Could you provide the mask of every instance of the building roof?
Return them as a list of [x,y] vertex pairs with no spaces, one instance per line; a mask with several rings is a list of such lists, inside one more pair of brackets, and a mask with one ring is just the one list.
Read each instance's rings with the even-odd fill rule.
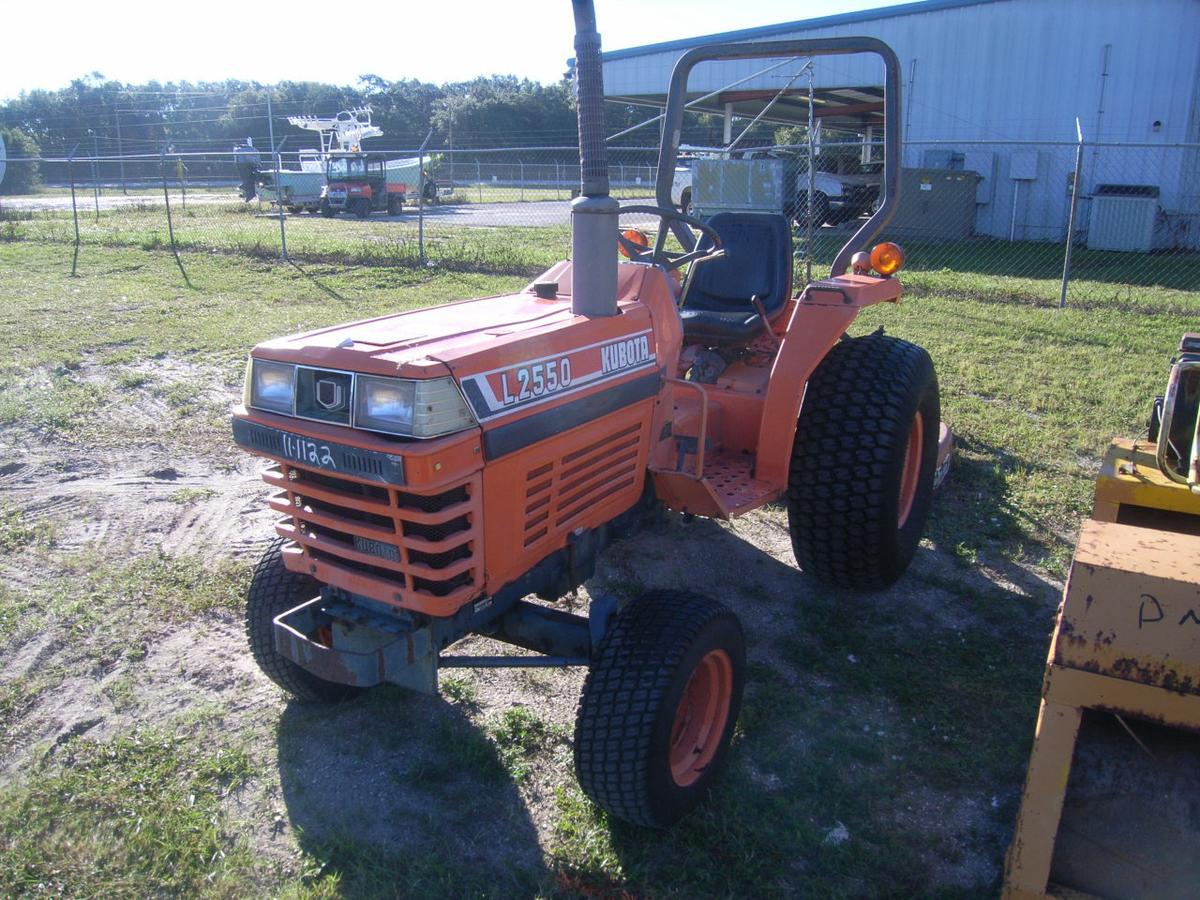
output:
[[920,0],[920,1],[808,19],[675,40],[606,52],[602,54],[603,61],[612,61],[674,50],[686,50],[698,45],[731,41],[751,40],[818,28],[973,6],[1002,1],[1000,0]]

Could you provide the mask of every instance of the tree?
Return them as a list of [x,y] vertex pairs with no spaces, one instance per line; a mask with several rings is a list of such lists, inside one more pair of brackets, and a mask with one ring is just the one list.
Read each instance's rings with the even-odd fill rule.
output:
[[40,174],[38,161],[39,151],[37,142],[27,134],[19,130],[0,127],[0,137],[3,141],[7,151],[8,161],[3,179],[0,183],[0,193],[9,195],[30,193],[40,182]]

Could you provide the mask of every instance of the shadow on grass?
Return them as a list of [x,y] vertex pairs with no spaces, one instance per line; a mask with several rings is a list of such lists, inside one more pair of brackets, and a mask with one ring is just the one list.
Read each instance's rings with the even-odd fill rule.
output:
[[[679,896],[973,896],[996,889],[1033,730],[1049,625],[1046,597],[1027,598],[934,551],[921,549],[908,574],[887,591],[859,595],[829,588],[758,547],[775,545],[775,537],[756,533],[753,544],[713,521],[676,522],[612,550],[625,555],[620,568],[642,573],[643,588],[668,586],[707,592],[733,606],[747,630],[750,670],[731,763],[710,798],[669,832],[649,831],[612,821],[576,792],[559,799],[559,861],[576,891],[604,897],[620,890]],[[669,563],[655,574],[643,561],[665,555]]]
[[978,563],[981,555],[986,553],[988,564],[999,571],[1008,580],[1029,589],[1032,578],[1025,568],[1004,561],[1016,559],[1055,570],[1065,569],[1074,547],[1051,523],[1037,518],[1010,499],[1010,480],[1041,472],[1058,473],[1044,465],[1016,455],[1007,448],[972,439],[965,435],[955,435],[955,454],[950,473],[933,506],[927,534],[936,546],[952,554],[965,571]]
[[452,704],[385,686],[368,692],[354,701],[332,707],[291,702],[278,725],[280,780],[288,815],[302,849],[322,865],[312,882],[336,887],[339,897],[398,897],[530,896],[547,882],[537,832],[494,744]]
[[[572,777],[536,815],[552,817],[553,837],[543,849],[529,811],[491,741],[453,705],[391,689],[375,690],[335,709],[289,705],[279,726],[280,776],[288,813],[303,846],[342,895],[499,896],[972,896],[996,890],[1032,736],[1052,607],[1045,584],[1032,596],[938,551],[921,548],[908,574],[887,591],[857,595],[824,586],[792,565],[786,554],[787,529],[777,508],[747,526],[675,517],[609,549],[595,587],[630,594],[665,586],[706,592],[735,608],[747,631],[750,671],[729,768],[702,805],[669,831],[651,831],[612,820],[585,798]],[[965,491],[995,492],[983,470],[963,476]],[[944,494],[937,505],[958,505]]]

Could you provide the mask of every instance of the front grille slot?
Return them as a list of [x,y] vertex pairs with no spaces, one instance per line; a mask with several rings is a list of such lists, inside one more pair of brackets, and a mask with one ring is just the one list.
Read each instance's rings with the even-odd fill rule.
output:
[[410,550],[409,555],[410,562],[426,566],[435,569],[442,569],[457,561],[467,558],[472,554],[469,545],[463,544],[456,548],[439,553],[429,553],[416,550]]
[[464,515],[444,523],[434,524],[429,524],[405,521],[403,525],[404,536],[417,537],[430,542],[439,542],[447,539],[470,528],[470,522],[468,517]]
[[318,471],[301,469],[293,467],[290,471],[295,473],[294,481],[301,484],[315,484],[340,493],[350,498],[358,496],[382,503],[389,503],[388,488],[337,478]]
[[270,501],[273,508],[289,517],[278,524],[277,531],[300,545],[314,572],[336,587],[418,610],[425,608],[446,609],[445,604],[464,602],[482,586],[478,505],[481,500],[481,480],[479,474],[437,494],[422,494],[390,487],[366,484],[282,462],[264,474],[264,480],[282,491]]
[[319,513],[326,513],[336,518],[351,520],[394,531],[394,519],[350,507],[337,505],[297,494],[302,499],[303,505]]
[[413,577],[413,589],[430,593],[436,597],[445,596],[457,588],[470,583],[470,577],[466,572],[445,581],[434,581],[423,578]]
[[406,492],[397,492],[398,504],[401,508],[414,509],[430,513],[437,512],[449,506],[464,502],[468,499],[467,487],[463,485],[438,495],[418,495]]

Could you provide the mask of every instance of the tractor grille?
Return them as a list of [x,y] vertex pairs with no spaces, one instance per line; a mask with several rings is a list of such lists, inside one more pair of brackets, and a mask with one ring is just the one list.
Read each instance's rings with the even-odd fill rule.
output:
[[639,455],[642,451],[644,425],[638,422],[600,440],[532,470],[527,474],[524,534],[524,547],[529,548],[548,536],[574,526],[579,518],[605,500],[632,488],[637,480]]
[[280,490],[270,500],[271,507],[285,515],[275,530],[300,546],[305,570],[323,582],[384,602],[436,615],[448,615],[478,592],[482,577],[479,516],[481,484],[478,474],[451,488],[432,494],[419,494],[384,485],[362,483],[286,463],[278,463],[264,472],[264,481]]

